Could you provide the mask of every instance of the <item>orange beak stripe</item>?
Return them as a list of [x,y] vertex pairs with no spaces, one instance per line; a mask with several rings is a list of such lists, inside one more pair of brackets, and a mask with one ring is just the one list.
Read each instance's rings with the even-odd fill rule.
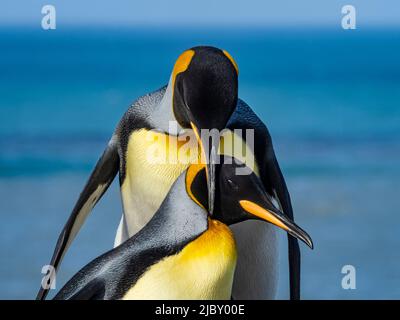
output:
[[284,224],[269,211],[254,203],[250,201],[246,200],[242,200],[239,202],[242,208],[248,212],[256,216],[277,226],[281,228],[286,231],[289,231],[288,227]]

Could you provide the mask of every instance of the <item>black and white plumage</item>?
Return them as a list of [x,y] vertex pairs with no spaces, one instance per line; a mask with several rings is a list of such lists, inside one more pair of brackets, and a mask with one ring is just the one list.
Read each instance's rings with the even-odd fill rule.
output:
[[[117,173],[119,174],[124,211],[115,241],[116,247],[137,232],[149,221],[159,207],[176,178],[187,168],[187,164],[152,166],[143,157],[148,147],[144,138],[155,139],[163,135],[174,138],[184,130],[190,135],[189,122],[194,121],[198,129],[206,128],[255,129],[255,144],[253,150],[260,176],[268,193],[277,200],[285,214],[292,219],[293,214],[288,191],[273,150],[271,138],[265,125],[243,101],[237,98],[237,67],[230,56],[223,51],[210,47],[197,47],[184,52],[177,61],[168,85],[137,100],[123,116],[102,156],[98,162],[80,196],[59,238],[50,264],[57,270],[66,251],[88,215],[112,182]],[[267,225],[258,225],[259,222],[247,222],[233,227],[239,243],[239,256],[241,251],[245,252],[246,244],[255,239],[264,239],[270,246],[263,246],[264,250],[251,252],[245,259],[240,259],[235,279],[233,296],[239,298],[273,298],[276,290],[277,272],[277,238],[274,230]],[[297,241],[289,236],[289,254],[291,286],[291,298],[299,298],[300,282],[300,254]],[[256,261],[254,273],[261,272],[265,275],[265,281],[258,280],[256,284],[259,290],[242,290],[254,282],[239,275],[247,268],[240,262],[248,260]],[[48,292],[41,287],[37,298],[44,298]],[[178,120],[178,126],[171,128],[168,122]],[[198,157],[195,151],[192,159],[186,159],[188,163]],[[160,143],[160,149],[165,149],[165,144]],[[268,266],[261,262],[269,261]],[[193,54],[184,54],[193,50]],[[191,111],[186,111],[188,104]],[[194,144],[193,151],[198,146]],[[262,259],[266,254],[268,259]]]

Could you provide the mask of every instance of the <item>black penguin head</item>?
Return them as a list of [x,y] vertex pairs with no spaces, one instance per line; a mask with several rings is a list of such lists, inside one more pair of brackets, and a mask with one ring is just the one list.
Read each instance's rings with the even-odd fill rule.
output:
[[215,168],[219,139],[218,132],[203,131],[216,129],[220,131],[225,128],[228,121],[236,107],[238,98],[238,68],[232,57],[225,51],[213,47],[199,46],[190,49],[182,53],[176,61],[172,75],[173,98],[172,100],[174,116],[181,127],[193,129],[203,152],[203,158],[207,165],[207,174],[209,205],[208,210],[213,213],[215,182]]
[[[240,168],[243,169],[244,165],[239,160],[229,157],[225,157],[224,163],[217,165],[217,182],[215,206],[215,211],[212,218],[229,225],[251,219],[261,220],[276,225],[295,237],[307,244],[311,248],[313,248],[312,240],[308,234],[276,208],[258,176],[248,168],[245,170],[236,170]],[[192,181],[190,192],[203,207],[207,199],[205,195],[206,186],[205,181],[205,171],[198,168]],[[246,175],[238,175],[238,172],[247,172],[251,173]]]
[[198,46],[183,52],[177,60],[172,74],[173,80],[173,108],[175,117],[179,124],[184,128],[191,128],[193,124],[199,129],[215,129],[222,130],[236,107],[238,96],[238,70],[235,61],[227,52],[214,47],[204,46]]

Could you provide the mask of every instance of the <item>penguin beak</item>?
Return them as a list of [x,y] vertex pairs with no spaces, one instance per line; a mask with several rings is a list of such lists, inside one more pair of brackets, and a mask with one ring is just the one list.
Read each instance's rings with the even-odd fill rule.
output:
[[192,128],[194,132],[202,153],[203,158],[206,162],[206,171],[208,194],[208,202],[209,206],[208,210],[211,216],[213,213],[214,208],[215,192],[215,182],[216,178],[215,169],[218,162],[218,157],[217,153],[219,142],[219,137],[215,139],[213,138],[211,139],[211,143],[209,142],[210,138],[208,135],[200,135],[198,128],[193,122],[190,122]]
[[275,208],[271,201],[267,197],[263,197],[263,199],[259,199],[261,204],[261,205],[251,201],[247,200],[240,200],[239,202],[241,207],[248,213],[252,215],[261,220],[266,221],[275,225],[279,227],[287,232],[291,235],[302,241],[312,249],[313,249],[313,243],[311,237],[302,229],[293,222],[288,219],[285,215]]

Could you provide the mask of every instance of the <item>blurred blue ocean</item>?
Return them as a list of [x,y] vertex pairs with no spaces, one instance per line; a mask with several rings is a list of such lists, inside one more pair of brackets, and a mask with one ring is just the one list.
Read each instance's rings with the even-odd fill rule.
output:
[[[3,28],[0,32],[0,212],[2,219],[0,226],[0,299],[34,299],[41,280],[41,267],[49,262],[56,240],[93,166],[125,110],[136,97],[158,88],[167,82],[175,59],[185,49],[202,43],[228,49],[240,66],[240,96],[252,106],[270,128],[278,158],[290,189],[297,222],[312,235],[316,248],[312,252],[302,245],[303,259],[303,297],[309,299],[400,299],[400,161],[400,29],[365,30],[291,29],[225,29],[221,30],[177,29],[98,29],[79,28],[66,30],[44,31],[38,28],[17,29]],[[121,212],[119,189],[116,181],[94,211],[65,258],[57,283],[58,288],[74,273],[90,260],[111,247]],[[341,268],[349,264],[355,266],[357,273],[356,290],[343,290],[341,286]],[[286,249],[285,237],[282,233],[281,278],[278,297],[286,299],[288,295]]]

